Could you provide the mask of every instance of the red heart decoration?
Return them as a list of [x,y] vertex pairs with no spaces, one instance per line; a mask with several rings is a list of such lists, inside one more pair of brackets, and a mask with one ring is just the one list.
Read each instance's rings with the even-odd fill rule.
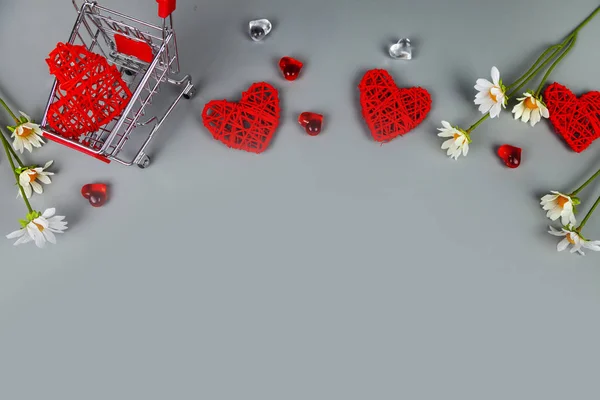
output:
[[115,65],[109,65],[105,58],[89,51],[83,46],[59,43],[46,60],[51,74],[55,76],[58,83],[56,97],[48,110],[48,125],[64,137],[74,139],[85,133],[94,132],[121,114],[131,98],[132,94]]
[[544,93],[544,99],[550,115],[549,119],[557,133],[564,139],[571,149],[578,153],[583,151],[595,140],[600,136],[600,92],[596,91],[589,92],[584,94],[578,98],[570,89],[558,83],[554,83],[548,86]]
[[403,135],[418,126],[427,116],[431,107],[431,97],[427,90],[419,87],[403,88],[398,88],[390,74],[386,70],[374,69],[366,72],[359,85],[362,114],[368,126],[375,141],[380,142],[388,142],[400,135]]
[[260,82],[252,85],[247,91],[243,93],[240,102],[236,103],[225,100],[213,100],[205,105],[202,115],[204,125],[211,133],[213,137],[229,147],[255,153],[261,153],[267,148],[279,124],[280,113],[278,91],[268,83]]

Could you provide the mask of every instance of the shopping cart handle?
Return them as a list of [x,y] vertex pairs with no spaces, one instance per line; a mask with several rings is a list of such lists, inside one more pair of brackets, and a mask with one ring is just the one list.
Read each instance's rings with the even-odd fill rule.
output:
[[156,0],[158,4],[158,14],[160,18],[167,18],[176,8],[176,0]]

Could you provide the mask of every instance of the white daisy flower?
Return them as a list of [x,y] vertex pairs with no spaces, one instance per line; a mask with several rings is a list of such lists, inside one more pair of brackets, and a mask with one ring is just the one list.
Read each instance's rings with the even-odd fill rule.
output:
[[7,235],[7,239],[19,238],[14,242],[14,246],[34,241],[39,248],[44,248],[47,241],[56,245],[56,239],[54,233],[63,233],[67,228],[67,221],[64,221],[65,216],[55,216],[55,208],[49,208],[42,214],[35,211],[27,215],[27,220],[21,221],[22,229],[18,230]]
[[[52,184],[50,177],[55,173],[44,171],[54,162],[51,160],[42,167],[29,168],[22,171],[19,175],[19,183],[23,188],[27,198],[30,198],[32,195],[32,190],[39,194],[43,194],[43,187],[39,182],[46,184]],[[17,197],[21,195],[21,191],[19,189]]]
[[556,221],[560,217],[562,225],[567,225],[576,223],[574,206],[580,203],[577,199],[556,191],[551,191],[551,193],[542,197],[540,203],[547,212],[546,216],[553,221]]
[[39,125],[34,123],[28,115],[20,111],[22,123],[14,127],[8,127],[14,133],[10,136],[14,138],[13,145],[14,149],[23,153],[24,149],[26,149],[32,152],[34,147],[39,148],[44,143],[42,139],[42,131]]
[[469,144],[471,141],[468,134],[464,130],[454,127],[447,121],[442,121],[443,128],[438,128],[439,131],[438,136],[451,138],[442,143],[441,149],[447,150],[447,155],[456,160],[460,155],[467,156],[469,149]]
[[476,82],[475,88],[478,92],[475,98],[474,103],[479,106],[479,111],[484,114],[489,113],[491,118],[498,117],[503,107],[506,108],[506,101],[505,88],[500,78],[499,70],[494,66],[491,71],[492,82],[485,79],[478,79]]
[[557,245],[557,249],[559,252],[567,249],[571,244],[572,246],[570,252],[573,253],[577,252],[581,255],[585,255],[582,250],[583,248],[595,251],[600,251],[600,241],[591,241],[584,238],[580,233],[576,231],[572,224],[561,229],[560,231],[550,226],[550,231],[547,231],[552,235],[562,237],[566,237]]
[[520,101],[512,110],[515,119],[521,119],[521,121],[525,123],[529,122],[532,127],[536,125],[542,118],[549,118],[549,112],[545,104],[540,98],[536,98],[532,93],[524,93],[524,97],[517,99]]

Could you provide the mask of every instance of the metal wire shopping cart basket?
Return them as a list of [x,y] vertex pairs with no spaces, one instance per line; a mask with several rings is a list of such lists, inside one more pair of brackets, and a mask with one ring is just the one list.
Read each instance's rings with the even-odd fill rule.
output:
[[[50,106],[60,98],[59,83],[55,80],[44,113],[41,124],[44,137],[106,162],[115,161],[124,165],[137,165],[143,169],[150,164],[150,159],[144,151],[163,123],[182,97],[189,99],[196,93],[189,74],[178,80],[173,78],[180,70],[172,13],[175,9],[175,0],[156,0],[159,4],[159,16],[162,20],[162,25],[154,25],[98,5],[95,1],[85,0],[79,7],[76,0],[72,0],[78,15],[68,41],[69,45],[83,45],[89,51],[104,57],[110,65],[115,65],[132,94],[122,112],[94,132],[86,132],[76,137],[71,137],[58,133],[48,123]],[[160,90],[162,85],[167,83],[180,88],[179,94],[161,116],[150,111],[153,98]],[[143,130],[147,132],[145,139],[140,142],[138,151],[126,158],[122,154],[123,148],[134,130]]]

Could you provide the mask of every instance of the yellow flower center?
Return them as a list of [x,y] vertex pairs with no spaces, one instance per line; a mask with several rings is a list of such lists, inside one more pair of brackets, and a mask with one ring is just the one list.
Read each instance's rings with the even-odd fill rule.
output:
[[457,133],[455,133],[453,137],[454,137],[454,140],[457,140],[461,135]]
[[489,90],[489,94],[491,99],[496,103],[497,101],[497,99],[496,95],[493,94],[492,91],[493,88]]
[[572,235],[575,235],[572,233],[568,233],[566,237],[568,241],[571,245],[575,245],[575,241],[572,239]]
[[30,183],[35,181],[37,179],[38,175],[38,173],[34,171],[32,171],[28,173],[29,181]]
[[20,138],[25,138],[29,136],[33,133],[33,129],[29,127],[25,126],[21,126],[20,129],[17,129],[17,136],[22,137]]
[[41,225],[34,222],[32,222],[38,229],[41,232],[43,232],[45,228]]
[[569,202],[569,198],[568,198],[564,196],[559,196],[557,199],[557,203],[561,209],[564,208],[564,205]]
[[527,97],[525,101],[524,100],[524,105],[527,109],[531,110],[534,110],[538,108],[538,106],[535,100],[531,97]]

